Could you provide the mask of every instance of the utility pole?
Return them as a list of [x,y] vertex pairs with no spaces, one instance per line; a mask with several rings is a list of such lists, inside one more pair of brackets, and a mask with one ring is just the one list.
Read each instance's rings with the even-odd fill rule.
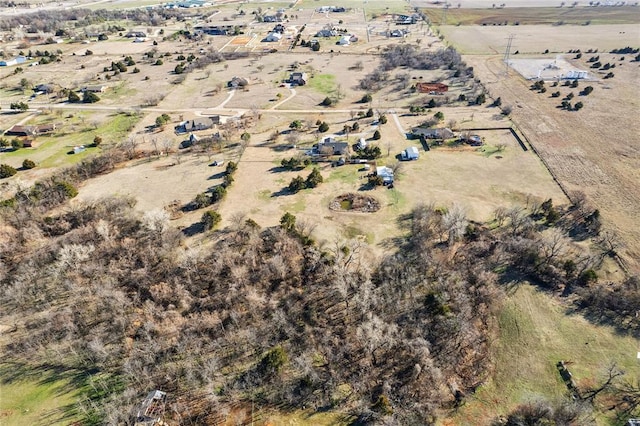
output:
[[447,11],[449,6],[448,3],[445,3],[443,7],[443,12],[441,25],[446,25],[446,19]]
[[504,57],[505,67],[505,74],[508,75],[509,71],[509,64],[510,52],[512,45],[513,38],[515,37],[514,34],[510,34],[508,40],[506,49]]

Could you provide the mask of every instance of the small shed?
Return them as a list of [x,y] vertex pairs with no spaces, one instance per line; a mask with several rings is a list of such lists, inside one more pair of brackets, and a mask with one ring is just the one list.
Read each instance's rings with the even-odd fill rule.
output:
[[417,147],[412,146],[404,150],[401,154],[401,158],[403,161],[407,161],[416,160],[419,158],[419,152]]

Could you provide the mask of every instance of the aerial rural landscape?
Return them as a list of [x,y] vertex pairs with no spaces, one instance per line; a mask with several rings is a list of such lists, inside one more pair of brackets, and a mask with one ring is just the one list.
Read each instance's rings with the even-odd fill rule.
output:
[[0,425],[492,425],[640,425],[640,67],[640,4],[632,1],[513,0],[503,4],[486,1],[281,1],[135,0],[60,1],[0,0]]

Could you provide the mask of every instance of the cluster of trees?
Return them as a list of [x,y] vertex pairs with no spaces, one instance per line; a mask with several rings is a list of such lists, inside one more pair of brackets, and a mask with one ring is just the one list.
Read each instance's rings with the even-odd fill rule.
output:
[[288,186],[289,191],[296,193],[304,189],[316,188],[319,184],[323,182],[323,178],[318,168],[314,167],[311,173],[307,177],[306,179],[300,176],[294,177],[291,181]]
[[281,161],[281,166],[288,170],[296,170],[301,169],[311,164],[311,160],[308,158],[303,158],[299,156],[295,156],[290,158],[283,158]]
[[33,33],[43,32],[48,33],[54,33],[60,30],[68,31],[69,24],[76,28],[82,28],[92,25],[101,25],[108,22],[130,21],[139,24],[145,24],[156,26],[173,18],[181,20],[183,15],[183,11],[166,9],[142,10],[108,10],[104,9],[94,10],[79,8],[65,10],[61,9],[53,10],[38,10],[23,14],[7,16],[0,20],[0,31],[10,31],[16,28],[24,28],[26,32]]
[[230,161],[227,164],[224,174],[223,182],[219,185],[215,186],[206,192],[200,193],[195,197],[195,199],[183,207],[184,210],[191,210],[203,208],[219,202],[226,196],[228,187],[230,187],[234,180],[233,175],[237,169],[237,163]]
[[381,157],[382,153],[380,147],[376,145],[370,144],[365,147],[361,149],[358,145],[354,145],[354,149],[356,153],[356,157],[363,159],[374,160]]

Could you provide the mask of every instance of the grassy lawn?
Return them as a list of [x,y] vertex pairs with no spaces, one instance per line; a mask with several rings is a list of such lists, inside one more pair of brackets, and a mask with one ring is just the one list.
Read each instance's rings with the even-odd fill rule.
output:
[[[566,398],[566,389],[555,366],[559,359],[569,363],[569,368],[578,384],[597,378],[611,362],[616,362],[618,367],[630,373],[639,371],[636,356],[638,342],[630,337],[617,335],[610,327],[593,325],[580,316],[568,314],[563,306],[529,284],[519,284],[506,298],[499,314],[499,336],[494,346],[492,358],[495,362],[495,373],[450,419],[456,425],[488,424],[492,418],[506,413],[520,403],[542,396],[551,400]],[[598,424],[610,424],[607,418],[599,418]]]
[[0,404],[0,417],[2,426],[43,425],[67,425],[80,420],[75,405],[80,393],[73,374],[59,373],[48,369],[29,370],[17,372],[14,365],[6,364],[0,364],[1,391]]
[[318,74],[309,80],[309,86],[313,89],[320,93],[328,95],[333,93],[337,88],[335,75],[329,74]]
[[[5,161],[15,167],[20,167],[24,159],[31,159],[37,163],[38,167],[45,168],[61,167],[77,163],[87,156],[99,152],[100,148],[90,147],[96,135],[102,136],[103,144],[112,144],[120,142],[129,132],[139,119],[139,117],[122,113],[116,113],[92,124],[85,124],[91,120],[90,114],[77,113],[57,131],[53,135],[36,137],[36,147],[0,153],[0,160]],[[85,145],[87,150],[78,154],[69,154],[73,146]]]
[[[588,21],[592,24],[630,24],[637,23],[640,18],[640,10],[636,7],[630,7],[602,8],[587,8],[583,7],[575,8],[542,8],[524,8],[470,9],[463,8],[459,9],[451,8],[447,11],[445,25],[480,25],[485,24],[490,25],[507,22],[511,26],[517,22],[521,25],[528,24],[551,24],[561,22],[568,24],[583,25]],[[442,9],[423,9],[431,21],[438,25],[442,25],[443,17]]]

